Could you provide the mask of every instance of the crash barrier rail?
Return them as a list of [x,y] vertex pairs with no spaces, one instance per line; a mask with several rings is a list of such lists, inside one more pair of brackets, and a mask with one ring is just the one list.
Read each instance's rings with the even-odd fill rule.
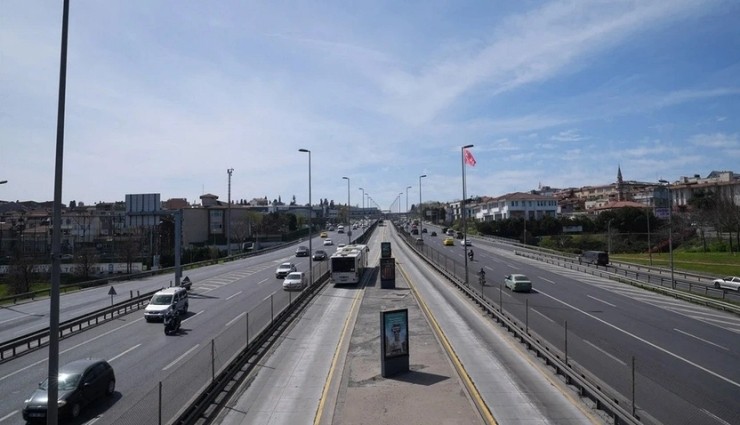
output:
[[[567,322],[563,325],[540,320],[537,324],[552,335],[553,329],[565,337],[558,343],[553,343],[543,338],[530,327],[529,319],[523,324],[515,318],[509,310],[522,309],[521,303],[509,303],[505,309],[500,291],[497,304],[493,302],[495,290],[502,291],[503,283],[495,285],[479,280],[475,267],[468,266],[469,284],[465,286],[465,267],[453,259],[421,244],[416,243],[415,237],[397,229],[406,245],[417,251],[428,264],[435,268],[522,343],[558,375],[563,377],[567,385],[576,389],[579,396],[591,400],[595,408],[609,416],[614,424],[656,424],[660,423],[639,408],[639,404],[650,405],[650,399],[659,385],[643,374],[634,371],[635,359],[630,363],[618,361],[627,366],[620,370],[614,368],[609,372],[615,382],[611,387],[588,371],[594,369],[604,369],[598,365],[615,362],[613,358],[609,358],[602,352],[593,353],[594,349],[581,339],[568,340]],[[568,356],[569,352],[588,350],[596,360],[587,365],[581,365]],[[626,398],[621,394],[629,394],[632,388],[639,389],[632,400]]]
[[145,423],[154,423],[155,418],[160,418],[158,423],[189,424],[194,423],[205,415],[219,396],[223,396],[226,388],[249,361],[268,352],[267,345],[276,341],[275,334],[287,324],[289,319],[328,281],[329,262],[322,262],[314,265],[315,282],[300,292],[278,290],[252,309],[243,313],[230,323],[217,335],[194,351],[168,375],[139,397],[133,408],[127,411],[124,417],[117,419],[117,423],[125,425],[139,425]]
[[[96,326],[145,307],[151,297],[156,291],[152,291],[142,294],[137,293],[135,296],[132,291],[129,300],[117,303],[109,307],[99,309],[76,318],[59,323],[59,338],[62,339],[83,331],[91,327]],[[17,357],[47,346],[49,342],[50,328],[43,329],[0,343],[0,364],[11,360]]]
[[[703,283],[686,280],[673,279],[674,287],[671,286],[671,279],[655,273],[656,269],[652,268],[637,267],[633,268],[622,267],[623,263],[619,263],[619,266],[603,266],[580,264],[572,258],[517,250],[514,254],[547,263],[617,281],[661,293],[665,295],[717,309],[740,314],[740,292],[714,288]],[[680,276],[699,276],[686,273],[681,273]],[[674,272],[674,276],[679,274]]]

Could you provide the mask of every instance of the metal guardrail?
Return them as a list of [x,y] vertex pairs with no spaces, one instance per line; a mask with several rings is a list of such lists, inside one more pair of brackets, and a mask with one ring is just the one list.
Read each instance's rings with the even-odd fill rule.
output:
[[[59,338],[62,339],[83,331],[89,328],[109,321],[115,318],[140,309],[146,305],[151,297],[156,291],[140,294],[128,300],[92,312],[76,318],[59,323]],[[0,364],[9,361],[17,357],[47,346],[49,341],[50,329],[46,328],[0,343]]]

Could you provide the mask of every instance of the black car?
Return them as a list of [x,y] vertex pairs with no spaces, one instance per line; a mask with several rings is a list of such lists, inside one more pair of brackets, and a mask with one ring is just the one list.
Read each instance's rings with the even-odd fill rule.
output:
[[[116,380],[114,372],[109,363],[102,359],[81,359],[69,363],[59,368],[58,387],[58,413],[60,417],[75,418],[79,416],[83,407],[103,396],[110,396],[114,393]],[[47,401],[48,379],[43,381],[25,402],[22,411],[22,416],[27,421],[46,421],[47,409]]]
[[315,250],[313,256],[313,260],[316,261],[323,261],[327,259],[328,255],[326,251],[322,250]]
[[434,237],[438,235],[437,234],[436,231],[432,231],[430,234],[430,236]]
[[304,246],[299,246],[296,250],[296,254],[295,252],[296,257],[305,257],[309,256],[309,251],[308,247]]

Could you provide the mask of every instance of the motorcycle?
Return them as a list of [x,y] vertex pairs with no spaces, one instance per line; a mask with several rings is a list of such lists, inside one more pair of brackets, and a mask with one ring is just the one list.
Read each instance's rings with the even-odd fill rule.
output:
[[164,331],[165,335],[173,335],[178,333],[180,329],[181,325],[181,321],[179,313],[176,309],[175,312],[171,311],[166,314],[163,321],[164,323]]
[[470,261],[473,261],[474,255],[473,251],[471,250],[468,251],[468,256]]

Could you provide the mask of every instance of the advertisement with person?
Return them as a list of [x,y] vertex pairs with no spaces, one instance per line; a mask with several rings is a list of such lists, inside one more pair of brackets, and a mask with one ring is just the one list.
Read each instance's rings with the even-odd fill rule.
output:
[[384,312],[384,325],[385,357],[394,357],[408,355],[408,310],[400,310]]

